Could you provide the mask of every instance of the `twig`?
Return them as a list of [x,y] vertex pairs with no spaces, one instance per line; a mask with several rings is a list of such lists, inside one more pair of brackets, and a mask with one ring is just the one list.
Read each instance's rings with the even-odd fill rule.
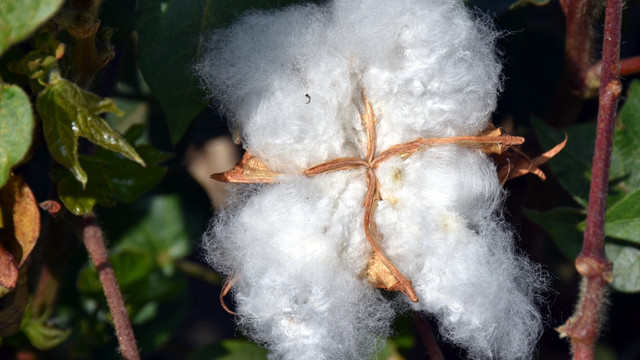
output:
[[445,360],[444,356],[441,350],[434,332],[427,318],[426,318],[421,314],[417,312],[414,312],[414,317],[416,321],[417,326],[426,348],[430,360]]
[[583,277],[581,297],[574,314],[565,324],[558,329],[561,335],[570,337],[575,360],[593,359],[593,351],[595,342],[598,338],[603,309],[603,305],[608,283],[612,281],[612,266],[606,257],[604,246],[604,225],[614,125],[618,100],[622,89],[619,79],[619,57],[622,7],[622,0],[610,0],[606,1],[601,85],[599,91],[600,96],[593,168],[586,225],[582,249],[575,262],[576,268]]
[[[633,75],[640,73],[640,56],[635,56],[619,60],[621,77]],[[597,89],[598,89],[600,85],[602,65],[601,60],[593,65],[589,71],[588,78],[593,80],[590,80],[590,85]]]
[[620,76],[625,76],[634,75],[640,73],[640,55],[623,59],[620,60]]
[[186,274],[202,280],[214,285],[220,285],[222,282],[220,275],[206,267],[196,263],[190,261],[185,259],[182,259],[175,262],[176,267],[180,270]]
[[127,360],[136,360],[140,359],[135,338],[118,284],[113,269],[109,263],[107,251],[103,239],[102,231],[98,225],[95,216],[88,215],[82,218],[82,238],[89,254],[97,269],[114,323],[116,333],[123,358]]

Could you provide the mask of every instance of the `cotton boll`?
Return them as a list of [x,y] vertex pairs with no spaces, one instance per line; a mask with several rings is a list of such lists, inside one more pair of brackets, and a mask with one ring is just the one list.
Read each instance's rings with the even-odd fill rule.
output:
[[217,268],[238,278],[233,290],[240,327],[256,340],[271,350],[271,357],[279,359],[363,359],[376,350],[380,337],[386,335],[393,312],[390,304],[359,275],[368,260],[371,250],[363,245],[364,233],[360,226],[354,226],[362,216],[361,204],[365,190],[362,171],[353,171],[310,179],[293,178],[287,183],[267,187],[251,197],[233,216],[216,222],[205,237],[210,258]]
[[332,158],[359,155],[353,142],[344,140],[357,138],[362,135],[354,127],[359,121],[358,109],[353,106],[352,98],[354,91],[359,94],[360,89],[352,84],[348,61],[343,55],[334,49],[333,39],[329,30],[327,11],[315,5],[290,7],[280,12],[251,13],[227,30],[214,33],[206,42],[207,48],[204,58],[197,68],[206,86],[220,102],[231,118],[232,126],[240,127],[244,145],[276,171],[289,172],[299,171]]
[[[394,145],[420,138],[476,135],[486,128],[500,87],[500,66],[494,52],[495,30],[470,16],[462,1],[422,0],[337,0],[325,6],[292,6],[281,11],[251,12],[227,30],[215,32],[207,41],[205,55],[197,69],[209,91],[218,99],[233,126],[241,129],[244,146],[273,170],[295,174],[317,164],[341,158],[365,157],[367,136],[360,116],[364,111],[362,89],[377,118],[377,155]],[[310,178],[297,175],[278,177],[279,183],[258,188],[218,215],[204,239],[209,259],[218,270],[238,280],[232,289],[241,329],[270,349],[272,357],[286,359],[364,359],[374,350],[378,339],[387,332],[394,308],[408,307],[406,298],[393,304],[382,300],[379,292],[366,283],[363,276],[373,251],[365,236],[363,199],[368,190],[363,162],[354,170],[338,170]],[[455,145],[439,145],[370,165],[377,177],[380,200],[375,202],[374,221],[382,250],[412,283],[419,298],[413,309],[435,315],[446,338],[466,349],[472,358],[512,359],[529,358],[540,331],[540,316],[534,305],[545,280],[538,269],[514,251],[511,231],[504,224],[499,210],[503,194],[491,160],[479,151]]]
[[346,53],[350,53],[360,61],[362,83],[378,117],[378,145],[381,149],[420,137],[440,137],[477,134],[487,126],[490,114],[496,106],[497,92],[500,86],[500,65],[495,56],[494,44],[496,33],[489,26],[471,18],[462,1],[420,0],[390,1],[380,0],[336,1],[334,10],[339,36]]
[[445,337],[467,349],[473,359],[522,359],[530,357],[534,345],[541,331],[541,319],[535,305],[537,295],[544,286],[544,279],[529,261],[516,255],[512,246],[512,234],[495,212],[502,193],[492,164],[482,155],[472,150],[453,146],[431,148],[404,160],[399,159],[383,163],[378,172],[382,197],[376,213],[376,223],[382,238],[382,246],[389,257],[407,277],[411,279],[420,300],[412,307],[436,316]]

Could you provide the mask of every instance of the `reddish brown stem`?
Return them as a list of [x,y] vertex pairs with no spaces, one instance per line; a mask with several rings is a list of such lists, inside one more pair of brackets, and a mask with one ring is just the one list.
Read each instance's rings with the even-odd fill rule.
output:
[[427,350],[428,355],[430,360],[445,360],[445,358],[438,343],[437,339],[428,319],[418,312],[414,312],[414,316],[419,331]]
[[620,76],[625,76],[634,75],[640,73],[640,55],[620,60]]
[[573,316],[562,326],[558,329],[562,335],[570,337],[575,359],[593,359],[593,348],[598,337],[603,309],[603,302],[607,288],[607,283],[612,281],[612,267],[606,256],[604,246],[604,227],[614,125],[618,100],[622,88],[619,79],[619,55],[622,7],[622,0],[608,0],[606,4],[603,46],[602,73],[599,95],[600,96],[592,177],[586,225],[582,249],[575,263],[578,271],[583,277],[583,284],[579,304]]
[[112,315],[121,353],[124,359],[131,360],[140,359],[135,338],[126,309],[122,294],[121,294],[115,274],[110,264],[101,229],[98,225],[96,219],[93,215],[88,215],[82,218],[82,236],[84,244],[98,272],[109,308]]

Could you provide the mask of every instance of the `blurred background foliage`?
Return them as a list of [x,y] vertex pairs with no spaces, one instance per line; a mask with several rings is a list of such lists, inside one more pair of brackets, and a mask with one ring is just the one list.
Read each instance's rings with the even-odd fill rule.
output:
[[[95,267],[88,261],[77,235],[75,217],[95,212],[108,240],[110,258],[124,295],[143,359],[265,359],[266,352],[235,331],[233,319],[218,303],[221,280],[203,261],[200,240],[213,211],[225,200],[225,187],[208,179],[209,174],[230,168],[241,155],[216,109],[211,109],[191,69],[199,55],[199,37],[208,31],[228,25],[246,9],[281,7],[295,1],[242,0],[103,0],[2,0],[0,7],[0,167],[1,249],[19,248],[13,287],[0,287],[0,359],[111,359],[119,357],[110,316]],[[504,88],[493,123],[528,139],[522,150],[535,156],[569,135],[568,147],[545,167],[547,182],[528,176],[508,182],[507,216],[520,236],[519,246],[552,273],[553,285],[548,297],[547,327],[539,346],[538,359],[569,359],[568,346],[553,329],[571,315],[576,298],[579,278],[572,264],[582,241],[598,99],[583,100],[572,116],[554,116],[563,67],[564,18],[557,0],[472,0],[465,3],[490,16],[503,33],[498,45],[504,62]],[[607,252],[614,265],[615,278],[609,302],[609,317],[597,349],[596,359],[640,359],[640,138],[640,82],[624,77],[623,107],[615,136],[607,226]],[[53,216],[43,210],[32,219],[41,223],[39,239],[25,243],[10,233],[15,194],[28,187],[36,201],[60,200],[64,209]],[[378,359],[423,359],[426,353],[412,317],[402,317],[396,322],[396,338],[390,340]],[[627,1],[623,16],[621,58],[640,55],[640,0]],[[90,28],[94,28],[98,65],[88,71],[79,63],[86,55],[77,29]],[[459,349],[443,343],[446,359],[464,358]],[[101,6],[93,14],[88,7],[97,2]]]

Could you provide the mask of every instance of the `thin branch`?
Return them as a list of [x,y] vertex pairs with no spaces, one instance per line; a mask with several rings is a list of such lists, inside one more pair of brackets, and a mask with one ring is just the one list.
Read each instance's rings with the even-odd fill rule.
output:
[[620,76],[627,76],[634,75],[640,73],[640,55],[623,59],[620,60]]
[[82,218],[82,235],[83,241],[91,258],[97,269],[114,323],[116,333],[123,358],[127,360],[140,360],[135,338],[122,296],[113,270],[108,259],[108,255],[103,238],[102,231],[98,225],[95,216],[88,215]]
[[606,1],[601,85],[599,90],[600,96],[593,168],[586,225],[582,249],[575,263],[576,268],[583,278],[581,297],[574,314],[565,324],[558,329],[561,335],[570,337],[575,360],[593,359],[593,349],[599,333],[603,310],[603,304],[608,284],[613,279],[612,266],[606,257],[604,246],[604,227],[610,163],[617,104],[622,88],[619,79],[619,57],[622,7],[622,0],[610,0]]
[[414,316],[419,331],[427,350],[428,355],[430,360],[446,360],[439,345],[437,339],[433,330],[427,318],[418,312],[414,312]]
[[202,280],[207,282],[213,285],[220,285],[222,282],[220,275],[206,267],[196,263],[190,261],[185,259],[182,259],[175,262],[176,267],[183,272],[188,275]]

